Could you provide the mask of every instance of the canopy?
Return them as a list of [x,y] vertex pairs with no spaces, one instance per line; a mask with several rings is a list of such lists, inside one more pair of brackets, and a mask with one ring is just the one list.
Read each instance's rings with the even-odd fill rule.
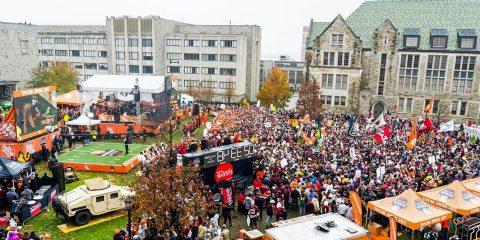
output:
[[140,93],[160,93],[164,91],[165,87],[165,76],[147,76],[125,75],[94,75],[87,80],[82,83],[82,91],[108,92],[123,93],[127,93],[131,92],[135,85],[137,78],[139,82]]
[[8,160],[4,158],[0,158],[0,179],[9,179],[14,178],[26,168],[30,166],[29,162],[22,163],[17,161]]
[[462,215],[470,215],[476,213],[480,211],[480,198],[471,192],[460,182],[457,180],[447,185],[430,190],[421,192],[418,193],[421,198],[427,202],[439,207],[443,208]]
[[401,194],[394,197],[391,197],[375,201],[368,202],[367,207],[373,211],[378,213],[387,217],[394,216],[399,224],[401,224],[413,230],[416,230],[422,227],[429,226],[435,223],[443,221],[451,218],[452,214],[451,212],[430,205],[423,201],[412,189],[408,189]]
[[79,117],[78,118],[71,121],[67,122],[67,125],[82,126],[90,126],[98,124],[100,124],[101,121],[99,120],[91,119],[87,116],[84,114]]
[[74,90],[72,91],[67,93],[59,96],[57,98],[57,104],[65,105],[78,106],[82,105],[89,101],[87,94],[78,91],[78,90]]
[[480,177],[472,179],[462,181],[462,185],[463,184],[465,188],[474,193],[480,196]]

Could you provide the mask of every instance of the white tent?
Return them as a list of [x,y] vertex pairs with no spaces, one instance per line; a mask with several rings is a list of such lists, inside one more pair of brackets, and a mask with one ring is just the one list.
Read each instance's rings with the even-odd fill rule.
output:
[[68,122],[67,121],[67,125],[80,126],[90,126],[98,124],[100,124],[101,121],[99,120],[91,119],[87,116],[84,114],[79,117],[78,118]]
[[131,92],[135,85],[137,77],[139,81],[140,93],[159,93],[164,91],[165,85],[164,81],[166,76],[147,76],[125,75],[94,75],[87,80],[82,83],[82,91],[106,92],[110,92],[125,93]]

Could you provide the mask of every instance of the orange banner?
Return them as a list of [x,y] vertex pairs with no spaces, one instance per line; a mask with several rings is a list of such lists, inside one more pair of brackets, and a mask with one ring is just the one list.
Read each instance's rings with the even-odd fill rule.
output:
[[20,151],[25,153],[27,152],[31,154],[35,152],[39,152],[42,148],[43,143],[50,151],[53,146],[53,141],[54,137],[60,135],[60,130],[57,131],[40,136],[34,138],[24,142],[0,142],[0,156],[8,159],[12,159],[16,160]]
[[16,141],[16,123],[14,113],[14,107],[11,107],[9,111],[4,118],[0,124],[0,139],[11,140]]
[[30,95],[41,93],[50,92],[55,92],[56,90],[56,86],[46,86],[48,87],[43,87],[31,89],[21,90],[17,90],[13,92],[13,97],[15,98]]
[[389,226],[390,235],[389,233],[390,237],[390,240],[396,240],[397,238],[397,225],[396,220],[394,216],[390,216],[389,218],[389,222],[390,228]]
[[352,207],[352,211],[354,220],[354,222],[360,226],[362,226],[362,206],[360,196],[355,191],[351,191],[349,192],[350,202]]

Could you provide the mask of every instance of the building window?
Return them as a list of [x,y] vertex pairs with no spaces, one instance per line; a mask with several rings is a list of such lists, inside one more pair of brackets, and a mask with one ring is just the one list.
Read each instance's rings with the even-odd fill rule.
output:
[[67,43],[67,39],[65,38],[54,38],[54,43],[57,44],[65,44]]
[[131,47],[138,47],[138,39],[136,38],[129,38],[128,41],[128,46]]
[[40,55],[45,56],[53,56],[54,52],[53,49],[42,49],[40,50],[39,51]]
[[237,55],[233,54],[221,54],[220,57],[220,61],[231,62],[236,62],[237,60]]
[[335,62],[335,52],[324,52],[323,55],[323,65],[326,66],[334,66]]
[[295,71],[287,71],[289,70],[285,71],[288,72],[288,79],[289,83],[294,84],[295,84],[296,79],[295,78]]
[[88,45],[95,45],[96,43],[96,39],[94,38],[83,38],[83,44]]
[[202,68],[202,74],[207,75],[217,75],[218,73],[218,69],[216,68]]
[[398,112],[411,113],[412,111],[413,102],[413,98],[404,98],[400,97],[398,103]]
[[101,70],[108,70],[108,64],[106,63],[99,63],[98,65],[98,69]]
[[324,105],[331,106],[332,104],[332,96],[328,95],[321,95],[321,101]]
[[418,48],[419,46],[419,37],[417,36],[405,36],[405,47],[408,48]]
[[452,105],[451,112],[452,115],[457,115],[464,116],[466,115],[467,107],[467,102],[463,101],[452,101]]
[[202,54],[202,61],[218,61],[218,55],[216,54]]
[[235,89],[236,87],[236,83],[234,82],[219,82],[219,88],[222,89]]
[[348,76],[349,75],[343,75],[337,74],[336,77],[335,89],[346,90],[347,90]]
[[80,62],[70,62],[70,67],[73,68],[77,69],[81,69],[83,68],[83,64]]
[[340,66],[347,66],[345,67],[349,66],[349,58],[350,56],[348,52],[338,52],[337,65]]
[[107,39],[105,38],[98,38],[97,41],[98,45],[107,45]]
[[97,68],[97,64],[95,63],[85,63],[84,65],[84,69],[91,69],[96,70]]
[[129,52],[129,59],[132,60],[138,60],[138,56],[139,58],[138,53],[139,52]]
[[117,51],[116,54],[116,59],[119,60],[124,60],[125,58],[125,52],[121,51]]
[[121,47],[125,46],[125,39],[123,38],[115,38],[115,46],[119,46]]
[[180,67],[178,66],[167,66],[167,73],[180,73]]
[[235,40],[221,40],[221,47],[236,48],[237,46],[237,41]]
[[465,49],[474,49],[476,46],[476,38],[474,37],[461,37],[460,40],[460,48]]
[[202,40],[202,46],[205,47],[217,47],[218,43],[217,45],[217,40]]
[[166,45],[169,46],[181,46],[181,41],[183,40],[179,39],[167,39],[166,41]]
[[69,38],[68,40],[69,44],[80,44],[82,43],[82,39],[80,38]]
[[331,37],[331,45],[342,46],[344,41],[344,35],[342,34],[332,34]]
[[125,73],[125,64],[116,64],[116,72],[119,73]]
[[[437,112],[438,114],[440,100],[434,100],[432,108],[432,113],[436,114]],[[431,99],[425,99],[424,109],[427,105],[429,105]]]
[[142,47],[152,47],[152,39],[142,39]]
[[187,60],[198,61],[200,57],[199,58],[199,54],[195,53],[185,53],[184,56],[184,60]]
[[67,52],[68,54],[67,50],[55,50],[55,56],[68,56]]
[[236,69],[232,68],[220,68],[220,75],[222,75],[235,76],[236,74]]
[[334,106],[346,106],[346,97],[344,96],[335,96],[334,99]]
[[199,45],[199,40],[187,39],[184,42],[184,46],[189,47],[198,47]]
[[401,55],[401,56],[399,76],[398,83],[398,90],[401,91],[416,91],[416,88],[418,76],[419,60],[420,56],[418,55],[406,54]]
[[52,44],[54,43],[53,38],[49,37],[42,37],[40,40],[41,43],[44,44]]
[[153,60],[153,57],[152,52],[143,52],[143,55],[142,53],[143,60]]
[[467,94],[472,92],[473,81],[474,77],[474,72],[476,57],[474,56],[456,56],[455,69],[452,84],[452,92],[457,93],[467,93]]
[[143,68],[143,73],[146,74],[152,74],[153,72],[153,66],[144,65]]
[[86,57],[96,57],[97,55],[97,51],[91,50],[84,50],[83,52],[83,56]]
[[381,96],[381,95],[385,94],[384,93],[385,77],[387,60],[387,54],[382,54],[381,57],[380,65],[380,69],[378,83],[378,87],[377,94]]
[[432,48],[438,48],[442,49],[447,48],[447,46],[448,38],[444,36],[433,36],[432,39]]
[[139,65],[129,65],[129,73],[139,73]]
[[106,58],[107,56],[107,51],[98,51],[98,56],[101,57]]
[[333,89],[333,83],[334,75],[332,74],[322,74],[322,79],[321,88],[324,89]]
[[199,82],[197,81],[199,80],[184,80],[184,86],[187,87],[197,87]]
[[79,50],[70,50],[70,52],[69,50],[70,56],[80,57],[81,55],[81,51]]
[[447,62],[448,55],[429,55],[428,58],[426,74],[425,79],[424,91],[433,92],[443,92],[445,81]]
[[201,84],[202,87],[209,88],[216,88],[216,86],[217,82],[213,81],[202,81]]
[[182,54],[180,53],[167,53],[167,60],[182,60]]
[[184,67],[184,73],[187,74],[198,74],[199,72],[199,67]]
[[94,75],[83,75],[83,79],[86,80],[87,80],[93,76]]

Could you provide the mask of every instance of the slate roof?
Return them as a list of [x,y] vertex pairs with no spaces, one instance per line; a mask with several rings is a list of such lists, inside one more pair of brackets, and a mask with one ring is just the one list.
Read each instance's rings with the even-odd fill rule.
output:
[[[447,30],[449,36],[448,49],[453,50],[457,49],[457,35],[459,29],[473,29],[478,33],[480,30],[480,0],[367,0],[345,20],[358,37],[362,39],[364,49],[372,46],[372,36],[375,30],[383,24],[386,19],[389,19],[402,37],[404,29],[411,28],[419,28],[421,33],[420,49],[430,49],[430,34],[432,29],[443,29]],[[311,29],[309,37],[309,47],[313,47],[313,40],[329,25],[322,22],[315,22],[311,21]]]

